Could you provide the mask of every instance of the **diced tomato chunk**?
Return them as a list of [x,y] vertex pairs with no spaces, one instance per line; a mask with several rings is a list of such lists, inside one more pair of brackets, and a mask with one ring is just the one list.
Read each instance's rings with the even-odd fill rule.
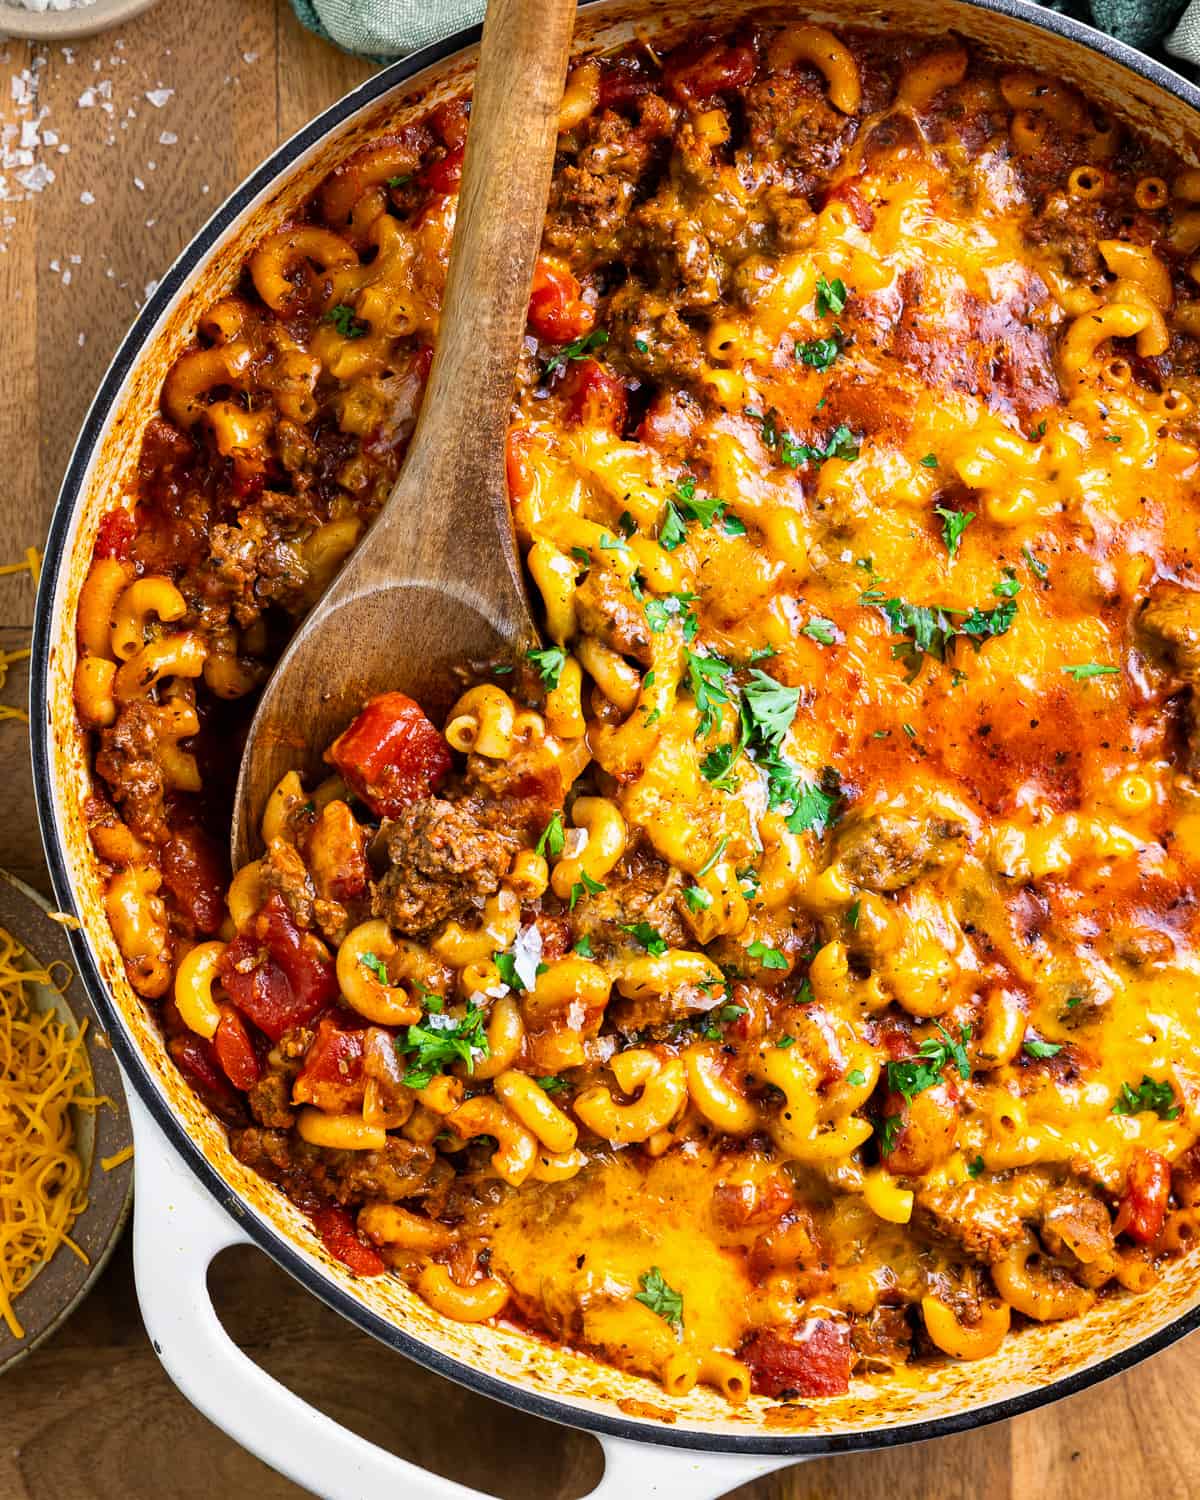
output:
[[731,46],[716,40],[706,39],[675,50],[667,58],[664,65],[664,80],[669,91],[684,102],[695,102],[744,87],[754,76],[757,60],[753,48],[746,44]]
[[245,932],[234,939],[219,960],[220,981],[237,1008],[272,1041],[278,1041],[288,1029],[310,1023],[338,994],[335,967],[316,939],[299,931],[279,893],[273,893]]
[[599,98],[599,109],[620,108],[643,96],[652,89],[652,80],[641,68],[640,60],[632,57],[619,57],[604,66],[600,79]]
[[426,167],[418,175],[417,181],[422,187],[435,194],[449,195],[457,191],[461,182],[465,150],[461,145],[447,152],[445,156]]
[[582,286],[571,271],[560,263],[546,256],[538,256],[534,269],[528,317],[529,326],[538,337],[552,343],[566,344],[591,331],[595,316],[594,309],[582,299]]
[[224,914],[224,893],[228,884],[228,869],[224,852],[211,837],[196,825],[187,825],[176,829],[163,848],[161,866],[165,884],[198,933],[213,934],[220,928]]
[[562,382],[562,387],[567,399],[566,414],[570,422],[621,432],[627,413],[627,398],[623,383],[613,371],[594,359],[573,362]]
[[742,1347],[740,1356],[752,1371],[752,1391],[776,1399],[793,1394],[806,1397],[843,1395],[848,1389],[852,1355],[849,1325],[822,1318],[810,1318],[784,1333],[769,1329],[762,1329],[753,1334]]
[[349,1213],[338,1205],[329,1204],[312,1210],[310,1216],[320,1240],[330,1255],[358,1275],[371,1276],[383,1274],[386,1269],[385,1264],[376,1251],[360,1237]]
[[429,125],[445,145],[452,149],[460,148],[465,144],[470,114],[470,106],[467,100],[460,98],[453,98],[442,103],[435,108],[429,117]]
[[403,693],[391,692],[372,698],[326,753],[326,759],[335,766],[350,787],[379,817],[396,816],[406,806],[430,794],[451,767],[451,756],[445,741],[417,703]]
[[345,1029],[329,1015],[319,1021],[316,1036],[305,1057],[303,1067],[293,1086],[293,1102],[297,1104],[310,1103],[321,1109],[335,1113],[346,1112],[361,1106],[364,1093],[364,1031]]
[[1149,1149],[1139,1147],[1134,1149],[1128,1173],[1126,1189],[1120,1200],[1114,1226],[1116,1232],[1125,1234],[1139,1244],[1147,1244],[1156,1239],[1162,1228],[1166,1214],[1171,1183],[1169,1164],[1161,1154]]
[[220,1007],[221,1016],[213,1040],[216,1056],[229,1080],[240,1090],[247,1091],[258,1082],[261,1075],[261,1064],[243,1020],[231,1005],[224,1005]]
[[508,430],[506,445],[506,476],[510,502],[526,499],[532,493],[536,480],[529,458],[529,449],[532,435],[527,427],[515,425]]
[[115,508],[106,512],[99,522],[94,552],[96,559],[105,558],[127,559],[135,533],[135,523],[132,515],[124,508]]
[[228,1124],[244,1124],[245,1112],[242,1099],[227,1079],[222,1069],[213,1042],[196,1035],[189,1033],[173,1037],[168,1044],[169,1053],[204,1104]]

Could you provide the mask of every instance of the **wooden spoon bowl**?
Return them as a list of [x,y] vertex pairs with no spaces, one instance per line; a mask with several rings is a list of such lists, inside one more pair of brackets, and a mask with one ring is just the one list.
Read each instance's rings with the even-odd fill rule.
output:
[[258,851],[261,813],[274,786],[289,769],[309,773],[319,765],[322,752],[366,699],[383,690],[401,690],[431,708],[448,707],[457,666],[515,656],[537,642],[514,540],[505,479],[505,445],[516,369],[550,181],[575,0],[491,0],[485,21],[452,248],[434,359],[418,425],[397,484],[365,539],[303,624],[264,689],[245,747],[237,786],[232,841],[233,865],[237,870]]

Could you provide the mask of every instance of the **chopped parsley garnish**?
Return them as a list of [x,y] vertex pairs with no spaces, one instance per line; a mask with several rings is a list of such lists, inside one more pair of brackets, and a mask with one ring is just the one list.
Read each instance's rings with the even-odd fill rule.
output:
[[794,356],[797,361],[821,372],[829,369],[836,361],[842,350],[841,339],[836,335],[825,338],[818,338],[794,343]]
[[923,456],[919,461],[920,465],[927,468],[934,469],[938,467],[938,461],[937,456],[931,452]]
[[484,1011],[469,1001],[465,1014],[459,1019],[444,1013],[427,1015],[423,1022],[408,1026],[403,1042],[396,1040],[397,1050],[404,1054],[413,1054],[402,1081],[408,1087],[419,1090],[428,1086],[434,1076],[443,1071],[448,1064],[460,1060],[465,1063],[469,1072],[473,1072],[475,1061],[487,1058],[489,1054]]
[[703,1027],[701,1034],[708,1040],[720,1040],[722,1035],[720,1028],[721,1025],[730,1023],[749,1013],[748,1007],[734,1003],[728,1003],[709,1013],[708,1024]]
[[1047,421],[1044,419],[1039,421],[1030,433],[1030,441],[1038,441],[1044,437],[1047,429]]
[[740,758],[744,747],[740,742],[731,741],[714,748],[705,755],[700,764],[701,775],[718,790],[731,791],[735,783],[732,770]]
[[984,640],[1005,635],[1015,619],[1020,585],[1011,570],[1005,570],[1004,576],[993,588],[993,593],[1003,601],[987,611],[974,607],[968,611],[945,606],[913,604],[897,597],[885,598],[878,589],[873,588],[860,595],[860,603],[880,609],[894,634],[903,638],[892,645],[892,658],[905,662],[909,682],[918,675],[927,656],[943,663],[959,641],[968,640],[978,652]]
[[700,716],[697,731],[698,738],[707,734],[718,723],[720,706],[730,703],[728,679],[733,671],[731,664],[719,656],[703,654],[687,650],[685,654],[690,688]]
[[795,1038],[789,1034],[785,1034],[775,1040],[774,1044],[777,1049],[786,1050],[795,1044]]
[[562,670],[566,662],[566,653],[561,647],[531,648],[527,653],[528,660],[538,672],[545,687],[552,689],[557,688]]
[[561,854],[565,845],[565,834],[560,811],[554,811],[535,847],[535,852],[539,855],[548,855],[553,858]]
[[548,360],[544,368],[543,377],[549,377],[569,361],[577,361],[587,358],[593,351],[606,345],[609,340],[609,333],[602,329],[593,329],[592,331],[568,343]]
[[764,970],[786,970],[789,966],[788,960],[782,952],[759,940],[748,945],[745,950],[748,956],[760,964]]
[[821,273],[817,279],[815,295],[815,307],[817,316],[838,315],[845,309],[849,294],[844,282],[838,277],[830,281]]
[[1071,676],[1076,683],[1100,676],[1118,674],[1120,669],[1114,666],[1090,663],[1086,663],[1063,666],[1061,670],[1065,674]]
[[847,925],[851,927],[853,930],[857,930],[861,911],[861,900],[857,900],[847,909],[846,919]]
[[[493,961],[503,980],[515,993],[525,991],[531,987],[522,976],[520,969],[522,960],[518,952],[494,952]],[[535,971],[532,963],[526,977],[531,981],[539,974],[545,971],[546,965],[538,963]]]
[[670,1287],[663,1277],[660,1269],[656,1266],[639,1277],[640,1290],[634,1298],[671,1326],[677,1335],[681,1335],[683,1324],[683,1295]]
[[973,1178],[978,1177],[985,1169],[985,1163],[981,1154],[967,1164],[966,1169],[969,1176]]
[[624,537],[628,539],[636,533],[637,529],[637,524],[635,519],[627,509],[623,511],[618,519],[618,527]]
[[861,1069],[855,1068],[846,1074],[846,1082],[852,1087],[861,1087],[866,1081],[866,1073]]
[[386,185],[390,188],[399,188],[403,187],[412,180],[414,174],[406,174],[389,177]]
[[833,621],[821,616],[813,616],[800,630],[801,634],[805,635],[822,645],[830,646],[836,643],[836,627]]
[[891,1115],[879,1121],[879,1133],[880,1149],[883,1154],[888,1154],[895,1149],[897,1138],[902,1128],[903,1122],[901,1115]]
[[390,985],[391,981],[385,963],[373,951],[359,954],[358,963],[374,975],[381,984]]
[[690,644],[694,640],[699,628],[698,618],[687,606],[695,601],[699,596],[689,592],[683,592],[645,600],[644,611],[651,631],[657,634],[663,633],[671,619],[678,618],[682,625],[685,643]]
[[751,736],[757,743],[763,744],[773,750],[777,749],[791,725],[798,707],[800,690],[783,686],[770,676],[757,668],[750,671],[750,679],[742,690],[743,703]]
[[639,352],[644,354],[649,352],[649,344],[646,340],[639,338],[634,338],[634,346]]
[[828,438],[823,448],[800,442],[789,431],[779,429],[777,411],[771,407],[765,415],[747,408],[746,414],[760,421],[762,440],[765,446],[774,451],[780,464],[794,469],[809,462],[819,464],[831,458],[839,458],[849,461],[859,457],[860,443],[846,424],[840,424]]
[[832,768],[824,768],[819,782],[801,782],[795,765],[781,757],[777,757],[766,763],[768,778],[768,797],[771,808],[790,803],[793,809],[786,819],[788,830],[794,833],[813,831],[820,836],[835,819],[837,805],[841,799],[840,780]]
[[574,910],[577,903],[585,894],[595,895],[603,892],[605,888],[604,884],[591,878],[585,871],[580,871],[580,880],[572,884],[569,894],[569,910]]
[[728,835],[719,839],[712,852],[697,872],[697,876],[701,877],[710,872],[716,865],[724,853],[728,843]]
[[683,895],[688,908],[694,913],[706,910],[713,905],[713,896],[696,885],[691,885],[684,888]]
[[630,924],[621,924],[622,930],[630,934],[647,953],[655,957],[663,956],[668,950],[668,945],[656,928],[643,921]]
[[1063,1050],[1063,1044],[1056,1044],[1037,1038],[1032,1038],[1023,1042],[1023,1051],[1032,1058],[1039,1059],[1045,1059],[1053,1057]]
[[573,951],[580,956],[589,959],[593,957],[593,949],[592,949],[589,936],[585,934],[578,939],[573,945]]
[[1144,1074],[1141,1083],[1135,1088],[1128,1083],[1122,1084],[1120,1095],[1112,1107],[1111,1113],[1118,1115],[1133,1115],[1144,1112],[1155,1113],[1164,1121],[1174,1120],[1180,1115],[1180,1107],[1176,1102],[1172,1085],[1166,1081],[1157,1082]]
[[964,1081],[970,1079],[970,1067],[965,1047],[971,1036],[971,1026],[962,1025],[958,1042],[938,1021],[937,1029],[941,1037],[927,1037],[919,1047],[917,1057],[898,1062],[890,1062],[886,1065],[888,1086],[910,1102],[920,1093],[940,1083],[944,1068],[952,1061]]
[[952,559],[956,556],[963,535],[968,526],[975,518],[975,513],[955,510],[940,506],[935,506],[935,513],[942,521],[942,536],[948,555]]
[[543,1077],[539,1077],[535,1080],[545,1093],[551,1094],[559,1092],[569,1087],[568,1081],[557,1075],[549,1075]]
[[660,527],[658,542],[663,549],[669,552],[677,550],[687,539],[686,527],[682,516],[674,501],[669,499],[665,504],[664,517]]
[[368,331],[369,324],[357,318],[352,308],[346,304],[336,304],[323,315],[322,321],[330,323],[343,338],[356,339],[364,336]]
[[1049,574],[1049,566],[1035,556],[1027,543],[1022,548],[1023,555],[1030,568],[1040,580],[1045,580]]

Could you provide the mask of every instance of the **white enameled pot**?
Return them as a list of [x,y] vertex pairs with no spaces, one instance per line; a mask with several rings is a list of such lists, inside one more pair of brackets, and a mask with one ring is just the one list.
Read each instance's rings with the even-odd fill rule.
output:
[[[470,83],[475,31],[387,68],[327,111],[281,148],[223,205],[165,276],[116,356],[84,424],[51,525],[37,608],[31,680],[31,725],[39,813],[57,900],[82,923],[72,939],[76,962],[107,1024],[127,1078],[137,1140],[136,1272],[146,1325],[170,1374],[198,1407],[245,1446],[308,1488],[338,1500],[396,1494],[442,1500],[475,1493],[407,1465],[319,1415],[247,1361],[219,1327],[206,1291],[206,1267],[219,1249],[243,1239],[254,1242],[318,1296],[363,1329],[428,1368],[537,1415],[593,1431],[605,1445],[608,1468],[597,1495],[717,1496],[784,1461],[926,1438],[1010,1416],[1114,1374],[1200,1325],[1200,1257],[1175,1262],[1149,1294],[1100,1302],[1085,1319],[1024,1330],[988,1361],[931,1368],[921,1383],[853,1383],[848,1395],[819,1402],[811,1425],[799,1430],[776,1426],[760,1402],[734,1409],[706,1388],[671,1399],[656,1385],[502,1326],[465,1326],[445,1320],[394,1278],[357,1280],[325,1254],[306,1220],[281,1194],[232,1158],[223,1128],[200,1104],[169,1059],[155,1021],[128,983],[104,914],[102,885],[83,822],[88,766],[72,703],[75,608],[101,514],[129,482],[164,373],[192,335],[199,313],[233,286],[249,248],[288,217],[331,168],[369,136]],[[954,30],[1005,62],[1064,77],[1141,132],[1200,162],[1200,91],[1168,70],[1086,27],[1022,0],[835,0],[811,7],[708,0],[685,5],[647,0],[597,0],[580,11],[577,46],[609,46],[639,35],[665,39],[706,19],[725,26],[745,14],[889,28],[939,36]]]

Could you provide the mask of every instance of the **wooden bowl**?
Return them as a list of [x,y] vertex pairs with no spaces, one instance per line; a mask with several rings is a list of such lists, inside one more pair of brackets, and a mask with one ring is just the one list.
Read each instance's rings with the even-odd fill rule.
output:
[[0,0],[0,35],[45,42],[61,42],[89,36],[131,20],[156,4],[158,0],[95,0],[70,10],[27,11],[13,0]]
[[0,1320],[0,1376],[57,1329],[85,1297],[101,1273],[125,1223],[131,1205],[133,1177],[132,1160],[105,1172],[101,1162],[131,1145],[132,1137],[122,1079],[111,1046],[82,983],[78,980],[63,927],[49,918],[45,899],[8,874],[0,870],[0,924],[27,948],[31,966],[67,965],[72,977],[61,994],[46,985],[28,984],[25,990],[35,1011],[54,1011],[74,1036],[87,1021],[86,1044],[96,1092],[113,1100],[113,1107],[72,1111],[77,1149],[84,1167],[88,1203],[71,1230],[72,1239],[88,1257],[86,1266],[64,1246],[44,1264],[13,1304],[26,1335],[18,1341]]

